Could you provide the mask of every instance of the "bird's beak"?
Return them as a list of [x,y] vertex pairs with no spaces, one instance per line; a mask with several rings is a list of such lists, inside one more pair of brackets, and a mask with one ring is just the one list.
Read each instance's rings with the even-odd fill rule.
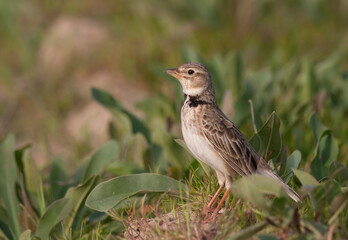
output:
[[164,72],[176,78],[178,78],[179,72],[178,73],[178,68],[172,68],[174,69],[169,69]]

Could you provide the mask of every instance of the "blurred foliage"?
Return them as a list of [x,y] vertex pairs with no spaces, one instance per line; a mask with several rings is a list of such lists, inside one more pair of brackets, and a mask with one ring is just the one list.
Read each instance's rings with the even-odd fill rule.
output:
[[[343,0],[289,1],[227,1],[205,0],[204,2],[195,0],[186,1],[134,0],[104,1],[102,5],[96,0],[76,1],[60,1],[56,2],[41,0],[24,1],[20,0],[5,0],[0,3],[0,31],[2,50],[0,54],[0,114],[1,125],[0,134],[2,138],[13,131],[21,138],[44,141],[47,134],[54,135],[64,143],[77,144],[63,135],[70,134],[62,130],[61,122],[66,118],[69,112],[78,109],[86,100],[78,94],[80,90],[72,84],[81,72],[88,76],[100,69],[123,74],[129,82],[146,82],[154,91],[169,94],[171,87],[163,81],[162,76],[153,73],[154,66],[165,63],[165,67],[178,65],[187,60],[199,60],[195,55],[198,51],[204,59],[211,59],[211,64],[216,66],[215,80],[219,99],[223,97],[221,80],[228,82],[227,86],[232,89],[232,99],[238,99],[241,87],[249,88],[244,79],[250,79],[256,88],[260,84],[270,85],[266,90],[274,91],[278,88],[285,89],[296,80],[302,83],[298,85],[299,102],[312,99],[317,94],[325,97],[325,90],[315,87],[309,91],[309,85],[319,80],[324,88],[336,94],[329,99],[334,103],[336,111],[341,111],[340,104],[347,105],[340,100],[347,97],[344,93],[347,76],[343,66],[347,66],[347,36],[348,6]],[[102,26],[108,34],[107,40],[88,57],[76,56],[77,50],[70,54],[60,69],[54,65],[55,56],[66,52],[70,43],[68,38],[50,40],[53,32],[58,31],[56,23],[66,19],[69,23],[71,19],[88,19]],[[295,108],[299,103],[291,100],[295,93],[287,91],[280,96],[283,101],[275,101],[267,112],[275,110],[282,116],[280,105],[293,103]],[[40,57],[47,42],[52,44],[52,62],[44,63]],[[81,145],[77,159],[93,149],[89,144],[86,149]],[[251,94],[264,94],[247,91],[245,99],[249,98]],[[333,128],[335,135],[340,137],[342,132]],[[336,67],[337,72],[328,72],[329,67]],[[255,103],[262,105],[259,97],[255,96]],[[55,41],[63,42],[56,49]],[[79,39],[80,45],[84,45],[85,39]],[[292,118],[280,116],[285,121]],[[334,114],[323,113],[329,118]],[[27,129],[26,123],[33,127]],[[28,119],[29,114],[34,117]]]
[[[182,190],[177,180],[184,180],[190,191],[170,196],[172,205],[160,205],[163,211],[171,211],[178,202],[184,206],[205,192],[215,191],[216,181],[209,178],[209,170],[191,157],[180,138],[180,112],[183,96],[179,83],[162,72],[169,67],[175,67],[184,62],[195,61],[206,64],[211,72],[216,89],[218,103],[283,179],[301,194],[304,201],[296,206],[277,185],[259,176],[240,179],[234,182],[233,195],[253,203],[251,210],[256,217],[253,223],[246,221],[244,213],[250,211],[242,202],[230,199],[240,210],[238,227],[222,225],[219,237],[227,239],[247,239],[254,235],[259,239],[274,239],[279,236],[302,239],[343,238],[348,236],[347,208],[348,158],[348,96],[348,5],[344,0],[324,1],[272,1],[241,0],[237,1],[195,0],[104,1],[102,5],[96,0],[76,1],[13,0],[0,2],[0,112],[0,169],[0,238],[17,239],[29,239],[34,236],[44,239],[86,239],[119,236],[125,231],[127,209],[138,208],[145,204],[158,207],[158,193]],[[62,124],[70,112],[74,112],[87,101],[78,94],[82,84],[77,87],[71,84],[79,73],[89,75],[101,68],[127,76],[125,80],[139,84],[145,82],[155,94],[135,105],[145,114],[141,118],[131,111],[115,96],[102,89],[92,88],[93,99],[114,116],[108,125],[110,140],[96,151],[95,146],[70,140]],[[81,57],[75,50],[59,70],[55,65],[50,70],[40,57],[44,43],[56,20],[70,17],[93,21],[106,29],[107,39],[92,54]],[[69,146],[70,159],[62,159],[51,152],[48,145],[47,167],[39,170],[30,152],[34,150],[31,145],[22,145],[29,139],[33,139],[34,145],[47,142],[53,136]],[[104,196],[110,200],[110,208],[99,213],[89,208],[88,198],[103,201]],[[106,180],[120,184],[125,188],[115,189]],[[147,182],[152,177],[159,181],[158,185]],[[135,186],[134,181],[142,181],[141,185]],[[204,209],[202,200],[197,209]],[[64,52],[63,47],[52,54]]]

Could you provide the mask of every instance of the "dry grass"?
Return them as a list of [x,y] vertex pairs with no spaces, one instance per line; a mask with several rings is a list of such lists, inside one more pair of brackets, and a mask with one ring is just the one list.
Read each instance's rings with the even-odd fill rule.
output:
[[[215,218],[212,218],[212,211],[207,211],[206,207],[218,187],[217,182],[214,176],[209,177],[205,176],[202,181],[197,175],[191,174],[192,178],[189,182],[191,189],[190,196],[176,198],[167,194],[163,194],[157,198],[151,198],[157,201],[145,201],[146,197],[139,201],[133,201],[124,212],[127,217],[123,217],[114,211],[109,214],[115,219],[123,223],[125,229],[123,238],[130,239],[198,239],[224,239],[235,232],[245,227],[253,225],[263,217],[262,213],[257,214],[252,209],[252,205],[241,200],[237,200],[231,195],[227,198],[223,207],[218,213]],[[223,194],[221,194],[219,201]]]

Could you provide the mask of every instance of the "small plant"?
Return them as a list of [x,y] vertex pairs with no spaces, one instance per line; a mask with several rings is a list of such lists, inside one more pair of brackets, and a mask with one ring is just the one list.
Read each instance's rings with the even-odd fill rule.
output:
[[[181,206],[194,202],[204,207],[208,199],[197,201],[199,195],[207,199],[206,193],[210,192],[204,185],[216,188],[216,181],[208,178],[206,173],[208,169],[194,161],[187,165],[175,164],[181,176],[186,176],[186,183],[181,183],[164,175],[149,173],[133,174],[137,172],[158,171],[162,174],[168,174],[168,169],[161,171],[161,161],[153,161],[156,147],[152,145],[152,138],[148,126],[125,110],[107,93],[94,89],[93,94],[97,100],[116,114],[126,114],[131,127],[129,135],[136,136],[141,135],[146,142],[147,150],[142,149],[144,162],[127,165],[121,158],[120,148],[127,149],[127,145],[122,147],[114,139],[108,142],[89,159],[71,178],[67,178],[61,160],[57,159],[50,170],[49,188],[45,187],[45,183],[38,174],[32,159],[28,156],[29,146],[14,150],[14,139],[11,135],[1,144],[0,161],[3,172],[1,181],[2,217],[2,233],[11,239],[33,235],[41,239],[54,238],[87,238],[95,233],[95,229],[106,234],[116,234],[123,229],[119,221],[128,223],[122,215],[123,209],[138,205],[128,205],[133,201],[147,200],[143,204],[152,204],[148,200],[158,193],[173,193],[174,200],[177,196]],[[296,205],[288,198],[280,186],[268,178],[256,175],[239,179],[234,182],[232,189],[234,196],[250,202],[257,221],[253,224],[244,223],[240,231],[234,232],[227,225],[220,223],[229,230],[224,230],[224,237],[231,239],[246,239],[265,229],[280,236],[311,236],[318,238],[329,236],[342,236],[347,234],[342,225],[347,214],[347,192],[344,186],[347,182],[347,170],[343,165],[336,161],[338,149],[331,132],[321,122],[317,115],[313,114],[310,121],[316,142],[316,150],[310,168],[314,176],[298,168],[301,164],[301,154],[297,149],[288,157],[281,143],[280,122],[277,113],[273,113],[258,131],[254,119],[256,134],[251,138],[251,142],[257,150],[270,160],[274,167],[287,182],[298,179],[292,183],[300,184],[303,202]],[[173,203],[165,207],[169,213],[173,209],[183,216],[188,209],[184,207],[177,208]],[[100,183],[107,173],[114,175],[124,175]],[[199,222],[205,217],[203,215],[194,219]],[[235,206],[247,209],[240,202]],[[231,203],[233,207],[236,203],[234,197]],[[161,208],[167,204],[156,204]],[[179,144],[185,147],[184,143],[178,140]],[[182,217],[180,221],[189,221]],[[99,214],[91,209],[101,212]],[[270,200],[269,195],[274,196]],[[267,237],[263,234],[259,236]]]
[[[186,148],[184,141],[179,139],[180,131],[178,115],[182,93],[177,91],[175,101],[161,94],[137,105],[146,115],[143,121],[125,109],[111,94],[99,89],[91,89],[94,99],[113,114],[114,118],[109,124],[110,140],[83,162],[76,172],[69,175],[63,160],[54,158],[50,167],[41,172],[36,169],[34,161],[30,156],[30,144],[14,150],[15,142],[12,134],[3,140],[0,147],[0,222],[1,236],[10,239],[29,239],[33,237],[44,239],[95,239],[125,236],[131,239],[143,231],[142,237],[182,239],[203,237],[229,239],[247,239],[253,237],[260,239],[288,238],[319,239],[323,238],[336,239],[348,236],[346,219],[348,195],[347,189],[348,175],[345,144],[334,137],[334,133],[322,121],[329,122],[333,118],[329,113],[337,108],[346,110],[347,105],[342,95],[335,96],[339,88],[326,86],[325,75],[341,81],[336,72],[339,56],[331,56],[321,64],[303,69],[290,67],[299,63],[295,62],[278,69],[265,69],[261,71],[244,70],[239,54],[227,54],[224,59],[219,54],[210,62],[204,61],[191,48],[187,55],[207,64],[213,73],[223,108],[232,110],[234,120],[250,138],[250,142],[284,180],[301,194],[303,201],[297,205],[287,197],[281,187],[270,179],[257,175],[234,180],[230,198],[216,221],[204,226],[204,208],[218,186],[208,167],[192,158]],[[313,113],[318,106],[311,101],[321,88],[327,91],[329,109],[321,106],[321,114]],[[169,82],[177,90],[177,84],[162,74],[163,67],[155,66],[154,71]],[[344,117],[336,114],[335,122],[341,123],[340,129],[345,129],[347,123],[343,121]],[[300,92],[297,98],[289,98],[285,95]],[[344,130],[339,135],[343,140],[348,132]],[[288,80],[290,76],[297,80],[290,84]],[[236,85],[241,91],[234,93]],[[207,229],[199,233],[194,229]],[[262,120],[265,115],[269,115],[266,121]],[[270,114],[274,108],[280,110]],[[342,83],[342,89],[348,86]],[[145,231],[147,225],[151,231]]]

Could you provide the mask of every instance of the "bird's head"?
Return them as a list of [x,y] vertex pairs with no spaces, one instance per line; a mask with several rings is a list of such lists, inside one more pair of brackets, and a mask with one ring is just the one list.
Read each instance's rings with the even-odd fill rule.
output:
[[179,68],[169,69],[164,72],[178,79],[183,89],[184,94],[192,96],[197,96],[201,94],[209,87],[211,87],[212,83],[210,75],[208,69],[203,65],[199,63],[188,63],[180,66]]

